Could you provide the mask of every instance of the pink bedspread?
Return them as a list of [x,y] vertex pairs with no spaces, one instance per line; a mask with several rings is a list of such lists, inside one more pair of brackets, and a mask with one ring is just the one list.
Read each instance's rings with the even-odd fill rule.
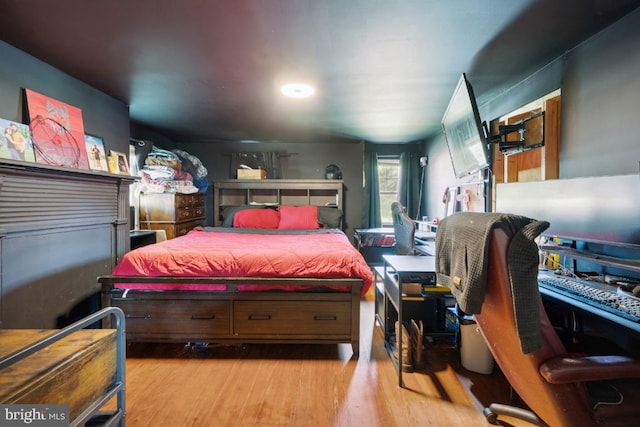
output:
[[[363,279],[362,296],[366,293],[372,283],[372,272],[361,255],[350,243],[345,234],[337,230],[332,232],[321,230],[300,234],[262,234],[227,232],[222,229],[203,230],[196,228],[184,236],[140,248],[127,253],[113,271],[113,275],[126,276],[168,276],[255,277],[336,278],[359,278]],[[221,290],[225,289],[224,285],[185,285],[157,284],[153,285],[128,283],[116,285],[120,288],[142,289]],[[283,289],[294,290],[309,289],[308,286],[297,285],[276,286],[270,285],[268,289]],[[242,285],[244,290],[267,289],[265,285]]]

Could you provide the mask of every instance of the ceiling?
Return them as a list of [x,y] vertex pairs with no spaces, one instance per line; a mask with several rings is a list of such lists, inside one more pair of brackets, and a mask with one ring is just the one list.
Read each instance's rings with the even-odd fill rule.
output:
[[[481,105],[535,70],[543,66],[640,5],[640,0],[209,0],[121,0],[97,1],[75,0],[0,0],[0,39],[129,105],[131,120],[178,142],[245,140],[316,141],[324,135],[385,143],[403,143],[426,139],[440,130],[440,122],[460,74],[466,71]],[[317,94],[305,100],[285,99],[278,91],[279,83],[294,78],[313,82]]]

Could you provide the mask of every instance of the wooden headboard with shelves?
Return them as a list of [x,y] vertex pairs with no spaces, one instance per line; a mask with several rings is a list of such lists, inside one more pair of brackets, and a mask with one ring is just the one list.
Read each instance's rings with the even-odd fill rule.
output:
[[213,182],[214,192],[214,226],[218,227],[222,225],[221,213],[224,208],[251,204],[262,205],[289,205],[300,206],[304,205],[325,206],[331,206],[343,210],[343,180],[304,180],[270,179],[261,180],[247,179],[230,179],[228,180],[217,180]]

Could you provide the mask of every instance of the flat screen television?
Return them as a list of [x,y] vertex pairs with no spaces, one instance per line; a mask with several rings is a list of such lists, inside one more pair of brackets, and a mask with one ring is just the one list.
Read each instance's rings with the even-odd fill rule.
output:
[[462,178],[489,166],[487,142],[471,85],[463,72],[450,101],[442,120],[442,126],[452,162],[456,178]]

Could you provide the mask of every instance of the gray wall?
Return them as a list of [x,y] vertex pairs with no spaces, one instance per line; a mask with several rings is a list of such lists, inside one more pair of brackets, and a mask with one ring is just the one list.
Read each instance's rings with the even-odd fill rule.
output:
[[[640,10],[638,10],[571,50],[561,57],[539,70],[531,70],[530,76],[500,96],[479,106],[481,118],[489,122],[558,88],[562,90],[560,157],[560,179],[581,177],[635,174],[639,172],[640,148],[640,67]],[[428,215],[442,217],[441,195],[446,187],[461,184],[454,176],[444,137],[439,135],[428,141],[425,153],[429,158],[426,181],[428,190]],[[468,77],[473,85],[473,73]],[[479,99],[483,94],[476,94]]]
[[[110,273],[115,259],[115,251],[128,246],[128,225],[123,213],[129,211],[126,206],[119,207],[119,200],[128,205],[128,182],[121,189],[119,177],[95,178],[89,173],[64,172],[59,174],[54,172],[28,174],[26,178],[10,168],[2,171],[0,190],[0,311],[0,327],[57,328],[100,308],[95,277]],[[0,41],[0,117],[17,122],[23,122],[23,88],[28,88],[81,109],[85,132],[103,137],[106,150],[127,151],[129,142],[129,114],[127,105],[108,96],[7,44]],[[72,219],[62,223],[58,216],[68,214]],[[29,194],[24,194],[23,188],[30,189]]]
[[9,120],[25,123],[28,118],[22,115],[23,100],[22,89],[27,88],[81,109],[85,133],[93,134],[103,138],[107,154],[110,149],[122,152],[128,152],[129,136],[129,112],[128,105],[113,98],[91,87],[5,43],[0,41],[0,109],[0,117]]

